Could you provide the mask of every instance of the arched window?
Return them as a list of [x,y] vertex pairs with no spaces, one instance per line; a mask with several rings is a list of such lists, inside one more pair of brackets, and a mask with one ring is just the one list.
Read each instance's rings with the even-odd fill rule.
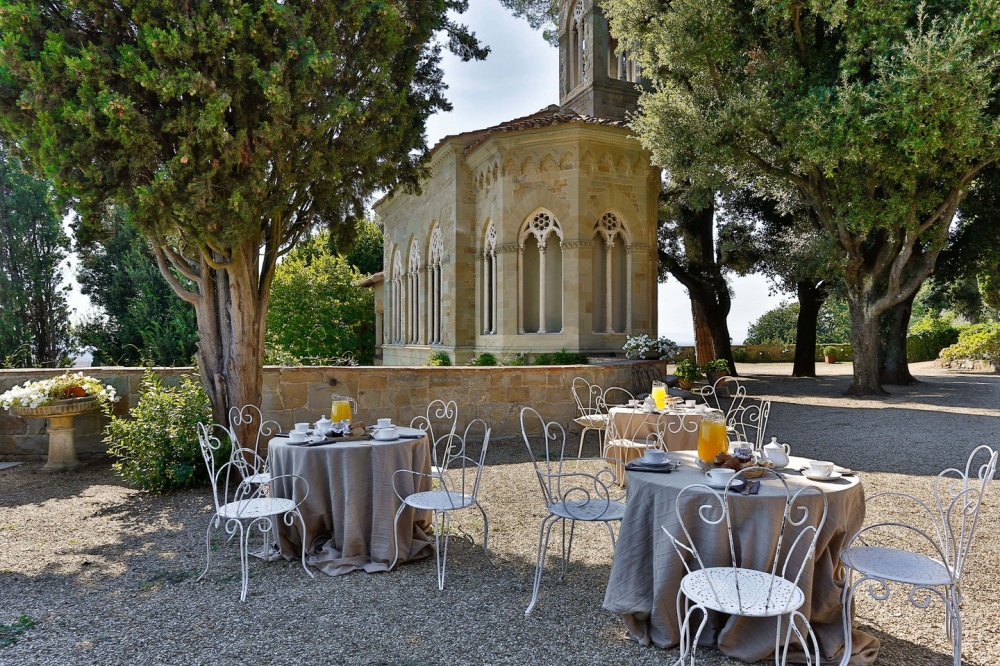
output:
[[442,276],[441,269],[444,252],[443,237],[439,227],[435,227],[431,235],[429,251],[429,271],[428,300],[429,330],[428,335],[430,344],[440,344],[442,340]]
[[587,55],[587,33],[583,15],[583,1],[579,0],[572,7],[568,13],[569,21],[568,35],[569,41],[567,52],[568,80],[568,89],[572,90],[586,79]]
[[556,219],[548,211],[540,211],[525,222],[519,235],[519,332],[524,333],[562,332],[562,231]]
[[407,319],[405,336],[407,343],[418,343],[420,339],[420,301],[419,297],[420,291],[419,277],[420,261],[420,252],[415,238],[411,243],[409,254],[407,280]]
[[619,53],[617,40],[609,36],[607,60],[608,64],[608,78],[636,83],[639,79],[639,67],[635,60],[629,58],[627,53]]
[[497,334],[497,276],[498,272],[497,261],[497,247],[498,235],[495,224],[491,221],[487,229],[484,246],[483,275],[483,325],[482,330],[484,334]]
[[614,213],[608,212],[601,216],[594,226],[595,243],[592,254],[593,266],[593,309],[594,331],[609,333],[630,331],[631,311],[631,258],[626,247],[629,242],[627,229]]
[[402,343],[403,325],[403,309],[404,305],[403,290],[403,267],[401,255],[398,248],[394,252],[391,267],[391,292],[390,301],[391,305],[390,332],[390,342],[394,344]]

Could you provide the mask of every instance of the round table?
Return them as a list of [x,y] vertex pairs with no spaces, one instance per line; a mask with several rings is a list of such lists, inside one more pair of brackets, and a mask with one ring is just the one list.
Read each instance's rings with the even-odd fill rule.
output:
[[[645,646],[674,647],[679,641],[676,601],[681,580],[687,572],[661,526],[677,536],[681,534],[675,507],[678,492],[686,486],[704,482],[704,474],[697,465],[694,451],[668,454],[682,466],[672,473],[629,472],[628,498],[603,607],[622,616],[631,636]],[[839,556],[847,541],[863,524],[865,513],[864,489],[856,475],[832,481],[810,481],[795,470],[784,475],[792,492],[804,484],[819,486],[826,494],[828,502],[827,519],[818,537],[814,559],[806,568],[799,583],[807,596],[802,611],[809,619],[825,657],[832,660],[842,652],[844,642],[840,598],[843,579]],[[770,486],[775,482],[762,484],[758,495],[733,497],[735,533],[743,555],[743,566],[769,571],[774,553],[774,536],[768,526],[778,526],[785,499],[784,490]],[[748,663],[774,658],[774,620],[728,616],[713,613],[702,635],[701,644],[715,645],[727,655]],[[718,561],[706,561],[706,566],[729,566],[728,543],[724,527],[695,539],[713,539],[713,543],[696,543],[704,558],[716,553]],[[878,639],[855,630],[851,665],[872,664],[879,653]],[[805,467],[807,459],[792,456],[789,470]],[[695,503],[691,503],[691,514],[684,517],[686,526],[696,525]]]
[[691,410],[676,410],[648,413],[637,408],[625,407],[612,407],[609,411],[609,421],[608,436],[604,456],[622,462],[612,465],[617,479],[624,485],[627,481],[622,465],[643,455],[648,445],[655,440],[658,420],[665,418],[664,441],[660,446],[668,451],[697,450],[701,416],[699,412]]
[[[393,473],[402,469],[431,474],[431,455],[426,435],[416,438],[406,438],[385,442],[370,440],[303,446],[292,444],[280,437],[271,440],[268,454],[272,476],[292,474],[304,477],[310,490],[300,507],[306,530],[306,562],[329,575],[339,575],[361,569],[367,572],[387,571],[394,560],[396,544],[392,532],[394,515],[401,504],[393,489]],[[403,513],[398,524],[399,563],[433,555],[433,537],[428,535],[431,522],[430,512],[408,510]],[[282,555],[290,560],[298,557],[302,543],[297,520],[291,527],[278,520],[277,525],[277,543]],[[397,480],[403,495],[431,489],[431,478],[400,474]],[[291,479],[275,479],[270,492],[275,496],[293,498]],[[415,428],[397,428],[401,436],[424,434]]]

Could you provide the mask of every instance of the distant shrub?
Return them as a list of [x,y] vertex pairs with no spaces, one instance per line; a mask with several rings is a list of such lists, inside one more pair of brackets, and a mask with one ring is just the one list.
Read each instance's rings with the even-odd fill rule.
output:
[[470,365],[475,366],[495,366],[499,364],[496,356],[488,352],[481,352],[471,360]]
[[582,353],[569,352],[564,348],[557,352],[547,353],[540,354],[534,361],[534,365],[567,365],[588,364],[588,359],[587,355]]
[[513,355],[509,360],[505,361],[505,365],[512,366],[522,366],[529,365],[529,358],[527,353],[524,352],[520,352]]
[[[144,372],[138,403],[131,411],[128,417],[112,417],[105,431],[105,440],[109,445],[109,453],[119,459],[112,466],[124,479],[146,490],[166,492],[207,482],[208,476],[197,437],[197,423],[211,423],[212,415],[211,404],[198,379],[190,376],[182,377],[179,386],[165,388],[157,374],[148,369]],[[228,449],[217,454],[219,461],[228,459]],[[222,441],[223,446],[228,448],[230,442]]]
[[732,347],[733,358],[735,362],[747,362],[751,359],[748,350],[744,347],[740,346],[738,347]]
[[958,341],[954,344],[941,350],[940,357],[950,359],[965,359],[984,360],[993,364],[1000,371],[1000,324],[987,324],[966,327],[960,333]]
[[447,352],[441,351],[438,351],[431,353],[428,359],[427,365],[437,367],[450,366],[452,365],[451,360]]

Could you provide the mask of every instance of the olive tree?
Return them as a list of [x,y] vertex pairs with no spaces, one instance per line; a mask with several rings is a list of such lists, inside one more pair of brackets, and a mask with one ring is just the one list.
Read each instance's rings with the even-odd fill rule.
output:
[[485,57],[475,37],[449,19],[449,12],[466,10],[465,0],[339,0],[335,2],[276,0],[164,3],[153,0],[51,0],[41,3],[0,0],[0,128],[53,182],[80,217],[79,226],[97,223],[109,205],[125,205],[150,242],[163,277],[196,310],[199,337],[198,364],[217,419],[223,421],[230,406],[260,403],[266,314],[274,271],[279,258],[316,227],[324,224],[336,236],[349,234],[373,190],[418,184],[426,157],[425,120],[435,111],[448,109],[439,61],[444,42],[464,59]]
[[601,3],[618,43],[639,62],[652,87],[640,97],[641,110],[633,125],[644,144],[675,179],[686,178],[703,186],[750,187],[777,202],[804,203],[821,228],[835,243],[851,314],[854,375],[850,393],[881,393],[878,352],[882,314],[910,300],[934,268],[964,195],[981,170],[1000,157],[1000,60],[1000,0],[968,0],[915,3],[909,0],[859,0],[854,3],[758,0],[605,0]]

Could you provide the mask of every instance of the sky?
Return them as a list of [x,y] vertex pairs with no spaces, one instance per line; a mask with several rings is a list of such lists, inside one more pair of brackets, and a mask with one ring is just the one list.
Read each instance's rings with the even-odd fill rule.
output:
[[[558,52],[543,39],[541,32],[532,30],[523,19],[516,19],[495,0],[476,0],[459,19],[476,33],[480,40],[492,49],[486,61],[463,62],[446,50],[442,65],[448,87],[447,96],[454,108],[452,112],[435,115],[428,120],[427,139],[429,147],[446,135],[479,129],[533,113],[549,105],[558,103]],[[778,304],[782,297],[770,295],[767,281],[761,275],[732,279],[734,297],[728,323],[734,344],[742,342],[749,324]],[[693,340],[690,305],[686,290],[671,278],[658,288],[658,334],[681,344],[691,344]],[[74,280],[69,305],[76,310],[75,322],[92,310],[88,299],[81,294]],[[70,275],[75,271],[75,257],[71,257]]]

